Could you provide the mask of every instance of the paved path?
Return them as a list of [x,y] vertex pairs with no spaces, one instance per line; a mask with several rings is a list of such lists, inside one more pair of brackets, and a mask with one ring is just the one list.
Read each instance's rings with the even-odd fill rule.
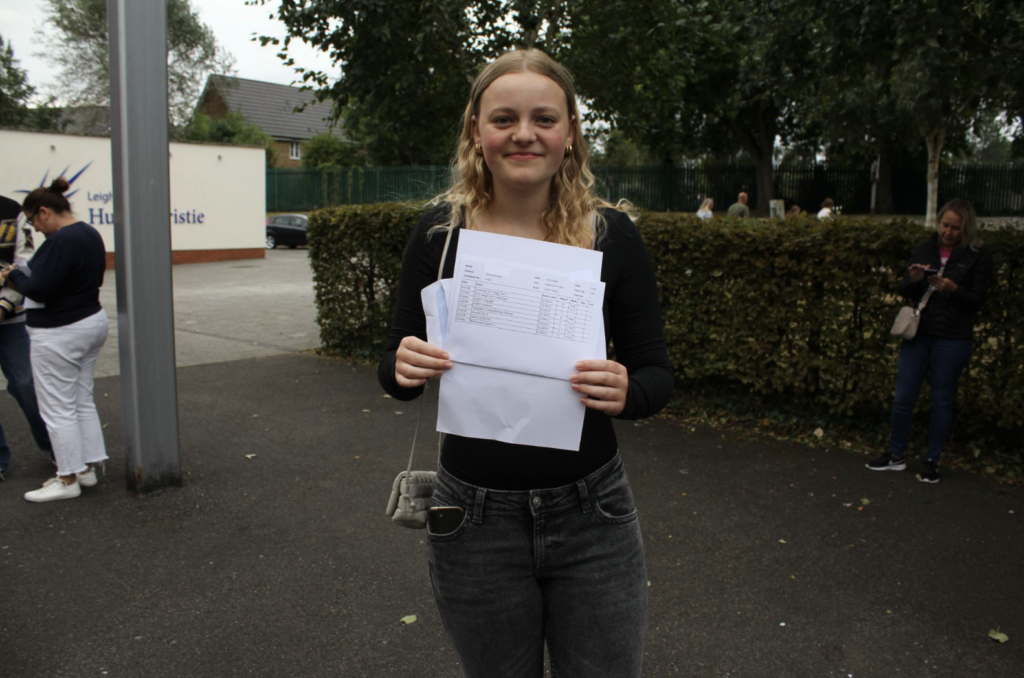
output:
[[[178,367],[273,355],[314,348],[320,344],[313,288],[307,250],[278,249],[267,252],[267,259],[173,266],[176,360]],[[111,333],[98,361],[97,377],[119,375],[116,288],[114,271],[108,271],[100,299],[111,320]]]
[[[179,358],[187,341],[212,349],[177,371],[184,487],[139,499],[125,491],[119,379],[98,378],[96,393],[111,459],[105,479],[75,500],[33,506],[20,498],[53,471],[47,459],[32,449],[27,427],[11,398],[0,397],[0,414],[14,449],[11,478],[0,486],[0,678],[380,678],[456,678],[461,675],[432,601],[425,559],[425,534],[395,527],[382,515],[391,481],[406,460],[418,406],[383,397],[372,368],[281,350],[306,347],[299,317],[266,330],[249,317],[274,324],[286,306],[249,274],[255,272],[295,282],[294,299],[300,297],[302,252],[276,252],[255,270],[220,264],[177,268]],[[639,507],[651,586],[644,676],[767,678],[1020,678],[1024,657],[1024,492],[959,472],[947,472],[938,486],[918,484],[911,473],[873,473],[863,469],[864,457],[766,440],[740,440],[717,431],[656,419],[639,423],[615,422]],[[211,285],[186,298],[183,282],[202,278]],[[987,638],[995,627],[1010,636],[1005,645]],[[195,319],[195,332],[182,331],[181,320]],[[419,621],[404,627],[398,620],[412,613]],[[242,351],[266,351],[277,355],[245,357]],[[241,359],[210,363],[215,353]],[[432,452],[426,442],[420,457],[425,466]],[[423,422],[436,416],[428,401]]]
[[[320,345],[313,288],[307,250],[278,249],[266,252],[266,259],[182,265],[173,267],[176,363],[180,367],[280,354],[315,348]],[[110,320],[110,334],[97,363],[96,378],[119,375],[118,329],[115,272],[107,272],[101,292],[101,302]],[[0,388],[6,388],[6,381],[0,374]]]

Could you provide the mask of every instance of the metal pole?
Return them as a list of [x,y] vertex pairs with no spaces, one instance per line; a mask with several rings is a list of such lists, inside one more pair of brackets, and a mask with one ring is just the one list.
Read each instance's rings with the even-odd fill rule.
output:
[[143,493],[181,484],[176,384],[170,228],[167,73],[167,0],[107,0],[111,83],[111,139],[114,194],[114,220],[119,346],[127,487],[131,491]]

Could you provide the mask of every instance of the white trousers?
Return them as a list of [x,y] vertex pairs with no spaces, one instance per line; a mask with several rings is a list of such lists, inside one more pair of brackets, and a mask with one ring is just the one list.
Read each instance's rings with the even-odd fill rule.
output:
[[85,472],[88,464],[101,462],[108,459],[100,421],[93,398],[94,374],[98,355],[108,335],[109,322],[104,310],[70,325],[54,328],[28,328],[31,344],[30,352],[35,389],[41,415],[47,426],[58,468],[58,475],[70,475]]

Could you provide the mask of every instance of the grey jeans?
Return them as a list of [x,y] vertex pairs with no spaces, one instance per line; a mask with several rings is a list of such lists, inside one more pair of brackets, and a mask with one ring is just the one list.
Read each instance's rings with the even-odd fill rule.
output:
[[619,456],[577,483],[559,488],[528,491],[496,491],[465,484],[439,468],[433,502],[434,506],[460,506],[467,512],[461,526],[445,535],[428,532],[430,575],[439,612],[467,678],[540,678],[543,670],[543,649],[546,642],[553,678],[637,678],[641,672],[647,608],[647,576],[637,511]]

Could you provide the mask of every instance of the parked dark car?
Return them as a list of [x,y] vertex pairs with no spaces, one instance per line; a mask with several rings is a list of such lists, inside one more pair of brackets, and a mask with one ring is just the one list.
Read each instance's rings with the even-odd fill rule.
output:
[[279,245],[285,245],[291,248],[307,245],[307,217],[299,214],[277,215],[268,219],[266,223],[266,249],[273,249]]

